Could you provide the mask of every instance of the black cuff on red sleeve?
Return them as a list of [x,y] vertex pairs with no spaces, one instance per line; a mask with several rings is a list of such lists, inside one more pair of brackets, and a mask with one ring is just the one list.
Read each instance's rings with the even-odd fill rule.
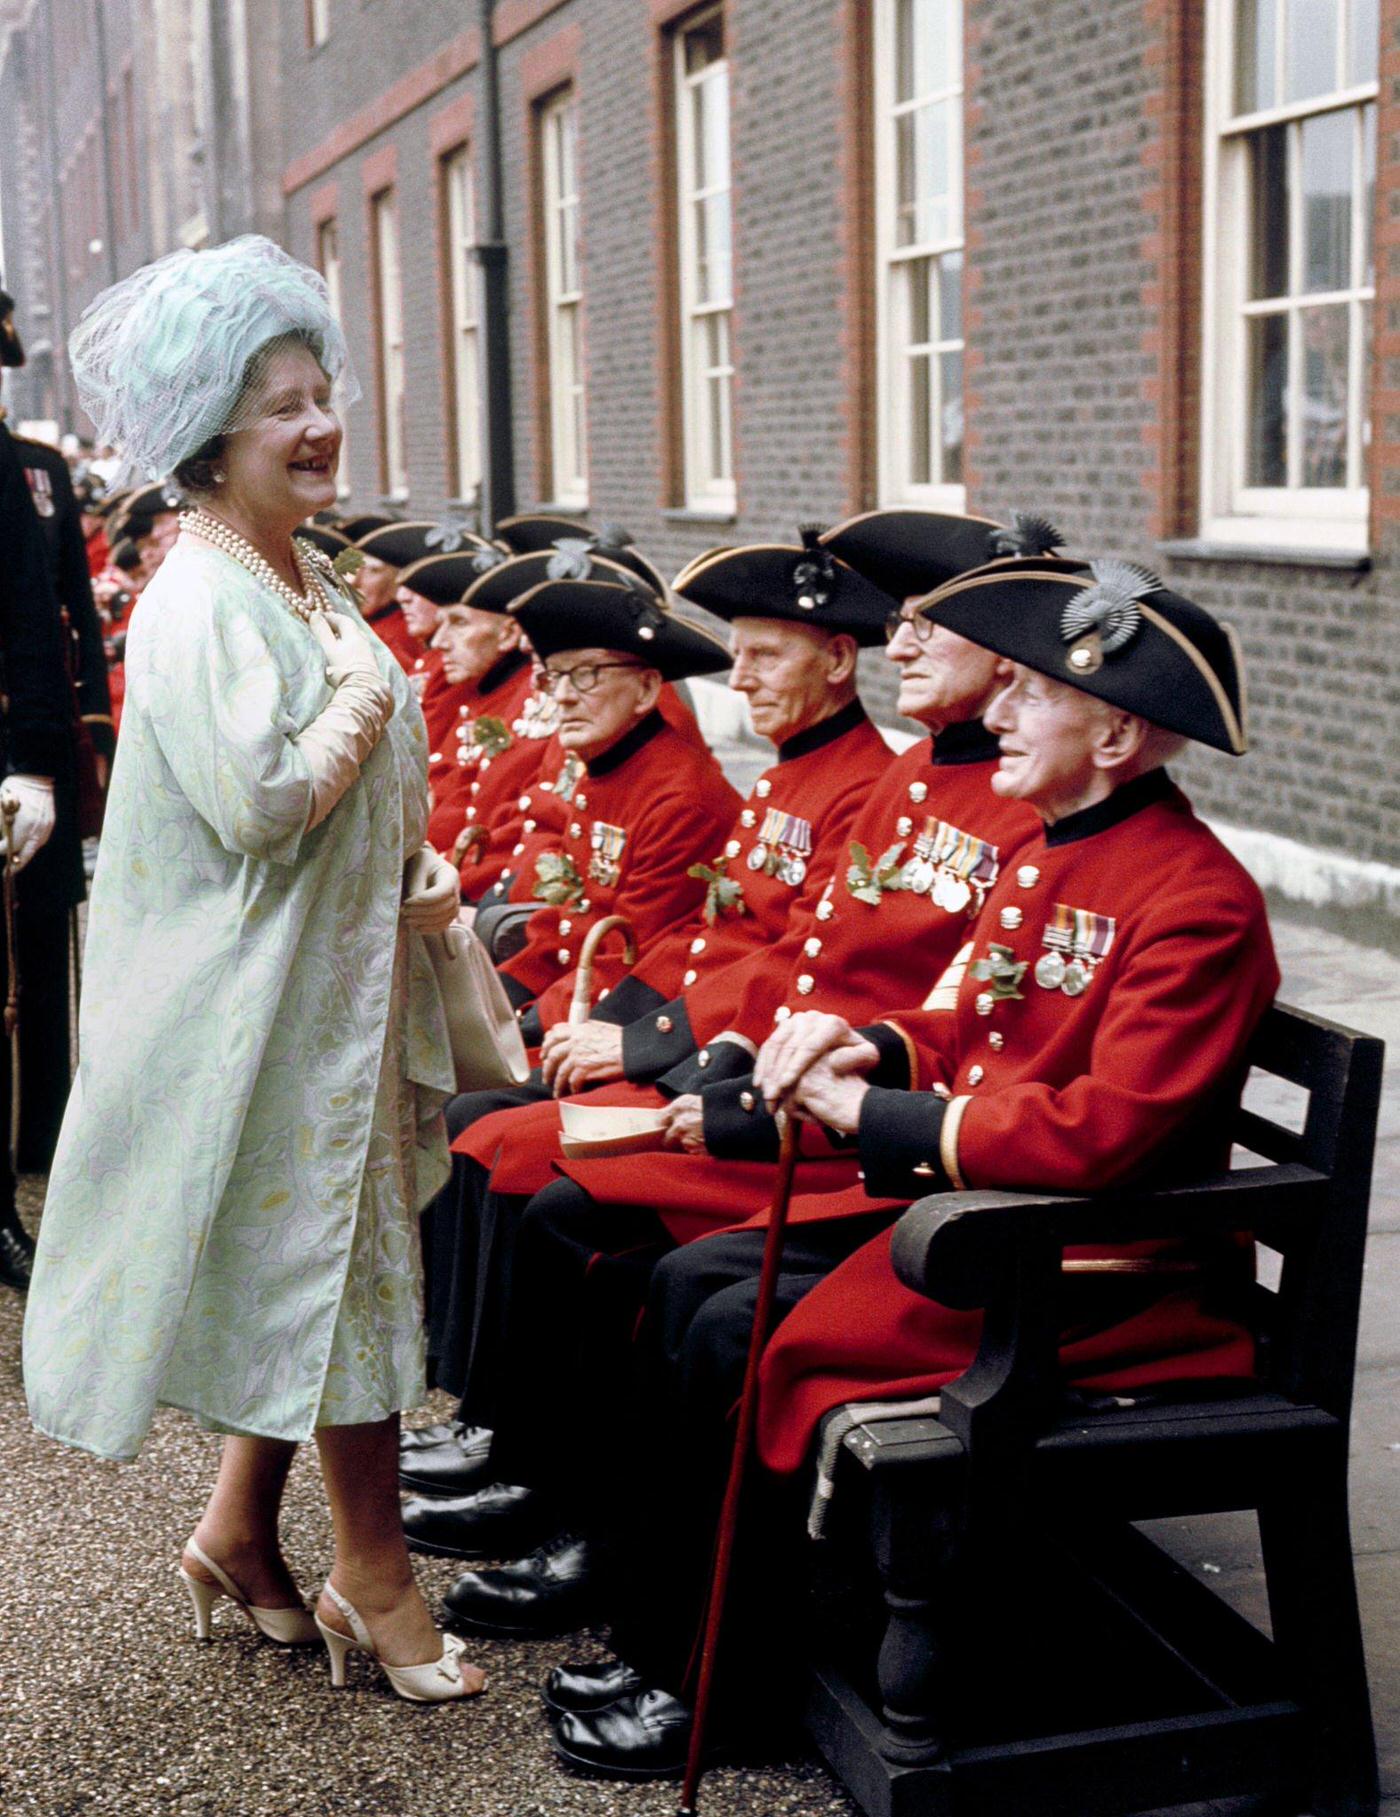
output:
[[726,1081],[736,1079],[748,1080],[752,1074],[753,1057],[745,1047],[736,1042],[721,1039],[712,1042],[668,1071],[656,1081],[658,1088],[669,1095],[676,1096],[702,1091]]
[[877,1066],[871,1073],[864,1075],[872,1085],[910,1090],[912,1086],[909,1049],[904,1038],[899,1031],[888,1023],[883,1022],[856,1029],[855,1033],[875,1046],[880,1056]]
[[650,1083],[695,1052],[696,1047],[683,998],[677,998],[629,1024],[623,1030],[623,1066],[625,1078],[634,1083]]
[[596,1005],[591,1019],[623,1027],[664,1007],[665,1000],[658,991],[636,978],[635,974],[628,974]]
[[706,1148],[712,1156],[731,1160],[772,1161],[777,1160],[780,1144],[777,1122],[769,1113],[761,1095],[753,1090],[751,1076],[728,1079],[706,1087],[702,1093],[703,1125]]
[[539,1046],[543,1041],[545,1032],[539,1011],[538,1002],[533,1002],[519,1014],[518,1019],[521,1034],[527,1048]]
[[940,1160],[940,1138],[947,1102],[933,1094],[873,1086],[863,1098],[857,1137],[866,1193],[871,1197],[912,1198],[950,1188],[951,1182]]

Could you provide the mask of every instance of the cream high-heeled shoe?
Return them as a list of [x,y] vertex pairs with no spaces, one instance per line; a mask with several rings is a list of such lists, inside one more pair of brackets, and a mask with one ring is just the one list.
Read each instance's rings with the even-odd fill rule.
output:
[[346,1683],[345,1660],[351,1650],[360,1651],[380,1665],[395,1692],[405,1700],[430,1703],[477,1695],[481,1691],[469,1691],[461,1679],[460,1664],[466,1644],[453,1634],[441,1633],[443,1648],[440,1658],[413,1666],[393,1666],[380,1657],[361,1615],[328,1581],[324,1590],[351,1627],[349,1636],[326,1625],[317,1613],[314,1620],[329,1653],[332,1687],[342,1688]]
[[179,1574],[187,1589],[194,1608],[197,1638],[202,1641],[211,1640],[211,1617],[214,1606],[221,1597],[227,1597],[243,1610],[261,1634],[283,1646],[315,1645],[319,1637],[318,1628],[312,1613],[304,1607],[266,1608],[252,1605],[217,1563],[213,1561],[191,1536],[184,1549],[218,1580],[212,1585],[191,1575],[181,1565]]

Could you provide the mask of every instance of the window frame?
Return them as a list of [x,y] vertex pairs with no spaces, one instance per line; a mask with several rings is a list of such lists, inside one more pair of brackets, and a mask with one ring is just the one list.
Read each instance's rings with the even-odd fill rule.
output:
[[[730,60],[725,7],[718,5],[704,8],[680,21],[670,35],[671,108],[674,117],[672,202],[675,230],[680,392],[680,479],[685,508],[700,514],[734,516],[738,510],[735,417],[733,164]],[[692,94],[704,85],[718,80],[721,70],[724,84],[725,181],[702,190],[691,186],[688,173],[695,169]],[[693,215],[695,204],[723,193],[728,211],[729,281],[724,299],[698,299],[698,260]],[[686,42],[692,35],[718,20],[725,33],[723,57],[693,76],[686,68]],[[718,364],[699,365],[696,346],[698,324],[712,320],[724,322],[725,356]],[[720,443],[728,457],[728,474],[715,473],[707,450],[715,426],[709,387],[718,380]]]
[[[1356,313],[1370,305],[1374,337],[1375,283],[1353,282],[1340,292],[1308,292],[1297,282],[1304,253],[1296,146],[1299,134],[1289,130],[1286,141],[1290,217],[1288,289],[1281,298],[1249,299],[1251,136],[1266,128],[1349,111],[1356,117],[1354,157],[1361,149],[1361,109],[1379,103],[1379,81],[1349,84],[1317,95],[1239,113],[1235,107],[1238,0],[1207,0],[1202,246],[1202,359],[1199,520],[1202,539],[1226,545],[1311,549],[1361,554],[1369,544],[1369,448],[1363,435],[1372,383],[1362,338],[1354,333]],[[1252,317],[1283,314],[1294,324],[1305,309],[1341,302],[1348,304],[1347,464],[1363,483],[1349,487],[1255,487],[1247,484],[1249,389],[1245,322]],[[1351,277],[1361,276],[1365,186],[1355,165],[1351,218]],[[1344,70],[1354,0],[1343,0],[1338,9],[1338,68]],[[1288,333],[1289,391],[1295,391],[1301,378],[1301,334]],[[1289,409],[1285,424],[1288,468],[1295,469],[1298,461],[1297,411]],[[1286,28],[1275,52],[1280,66],[1288,54]],[[1375,247],[1377,221],[1369,225]]]
[[[466,503],[479,496],[483,473],[480,419],[480,298],[477,266],[470,254],[476,243],[476,173],[470,140],[464,139],[446,149],[438,159],[441,206],[441,243],[444,250],[445,356],[448,380],[445,396],[449,433],[450,480],[455,497]],[[465,205],[458,192],[466,190]]]
[[[409,496],[405,410],[405,361],[401,243],[395,186],[387,185],[374,191],[369,198],[370,256],[373,281],[376,382],[379,405],[378,437],[381,495],[395,506],[406,502]],[[385,258],[386,238],[392,242],[392,272]]]
[[[907,505],[957,513],[966,510],[966,480],[923,482],[909,480],[911,429],[908,388],[897,385],[898,367],[909,362],[912,341],[896,346],[898,268],[928,260],[938,269],[947,255],[958,254],[966,271],[965,124],[965,36],[960,7],[955,2],[949,13],[957,19],[959,64],[955,80],[901,103],[897,99],[895,48],[897,0],[875,0],[871,36],[871,99],[873,126],[875,306],[876,444],[877,495],[882,506]],[[956,232],[908,246],[895,245],[898,116],[937,102],[949,102],[958,125],[950,140],[949,198],[956,211]],[[966,327],[964,310],[960,308],[960,337],[941,337],[918,344],[921,355],[928,359],[941,407],[929,403],[931,424],[941,415],[943,355],[955,352],[963,356],[964,472],[966,456]],[[943,447],[940,437],[935,451],[941,467]]]
[[[588,509],[589,487],[587,369],[581,235],[579,229],[582,202],[579,175],[579,107],[576,87],[568,82],[535,102],[536,165],[542,320],[541,342],[545,366],[544,425],[547,435],[547,487],[552,502],[579,511]],[[559,234],[565,211],[572,211],[573,287],[566,287]],[[565,187],[563,132],[566,116],[572,128],[572,190]]]
[[[338,215],[332,213],[317,219],[314,224],[314,235],[316,267],[326,284],[331,312],[343,329],[343,258],[340,247],[340,224]],[[336,477],[337,499],[347,498],[352,490],[349,474],[349,443],[348,430],[342,416],[341,423],[342,437]]]

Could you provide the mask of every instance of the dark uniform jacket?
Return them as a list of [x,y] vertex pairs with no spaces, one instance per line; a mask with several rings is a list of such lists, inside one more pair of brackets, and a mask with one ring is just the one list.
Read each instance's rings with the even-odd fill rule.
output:
[[[792,1204],[797,1221],[889,1208],[949,1186],[1089,1192],[1148,1177],[1203,1175],[1226,1164],[1228,1120],[1243,1084],[1249,1042],[1279,979],[1262,898],[1253,882],[1160,769],[1043,832],[1003,873],[931,1009],[896,1012],[868,1032],[882,1051],[881,1068],[863,1103],[857,1141],[864,1185]],[[796,1468],[824,1411],[850,1400],[927,1394],[963,1370],[975,1352],[980,1322],[904,1289],[893,1273],[886,1233],[842,1262],[782,1323],[766,1353],[762,1421],[763,1455],[778,1469]],[[1196,1284],[1141,1296],[1160,1246],[1070,1253],[1106,1280],[1098,1320],[1067,1334],[1062,1360],[1071,1379],[1088,1386],[1125,1389],[1157,1381],[1248,1372],[1253,1352],[1243,1328],[1206,1307]],[[1130,1280],[1137,1297],[1126,1318],[1121,1290]]]
[[0,643],[4,666],[6,771],[67,779],[71,765],[71,701],[64,666],[60,626],[45,545],[18,446],[4,424],[0,422],[0,547],[5,551],[0,566]]

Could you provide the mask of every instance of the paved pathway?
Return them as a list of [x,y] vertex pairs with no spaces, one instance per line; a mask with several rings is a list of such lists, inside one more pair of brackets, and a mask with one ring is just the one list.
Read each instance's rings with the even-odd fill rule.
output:
[[[287,1655],[258,1642],[226,1611],[208,1648],[193,1642],[174,1560],[211,1481],[217,1443],[176,1413],[164,1414],[136,1467],[102,1464],[36,1438],[25,1421],[19,1375],[19,1300],[0,1289],[0,1523],[6,1563],[0,1586],[0,1803],[5,1817],[342,1817],[343,1812],[375,1817],[658,1817],[675,1811],[674,1787],[607,1785],[570,1776],[554,1766],[534,1690],[547,1666],[598,1647],[594,1634],[527,1648],[483,1641],[477,1649],[493,1680],[480,1704],[425,1711],[401,1704],[367,1675],[349,1692],[332,1694],[320,1655]],[[1386,1037],[1393,1057],[1378,1158],[1353,1445],[1353,1525],[1389,1817],[1400,1817],[1400,1177],[1400,961],[1285,922],[1277,928],[1288,1001]],[[852,1807],[815,1762],[798,1760],[761,1770],[718,1769],[707,1784],[704,1809],[716,1817],[851,1817]],[[1266,1620],[1251,1519],[1161,1523],[1158,1531],[1179,1556],[1255,1620]],[[331,1553],[313,1457],[300,1457],[288,1493],[288,1554],[300,1581],[311,1590]],[[419,1560],[426,1588],[439,1593],[454,1575],[449,1562]],[[39,1183],[27,1182],[22,1207],[32,1221],[40,1207]]]

